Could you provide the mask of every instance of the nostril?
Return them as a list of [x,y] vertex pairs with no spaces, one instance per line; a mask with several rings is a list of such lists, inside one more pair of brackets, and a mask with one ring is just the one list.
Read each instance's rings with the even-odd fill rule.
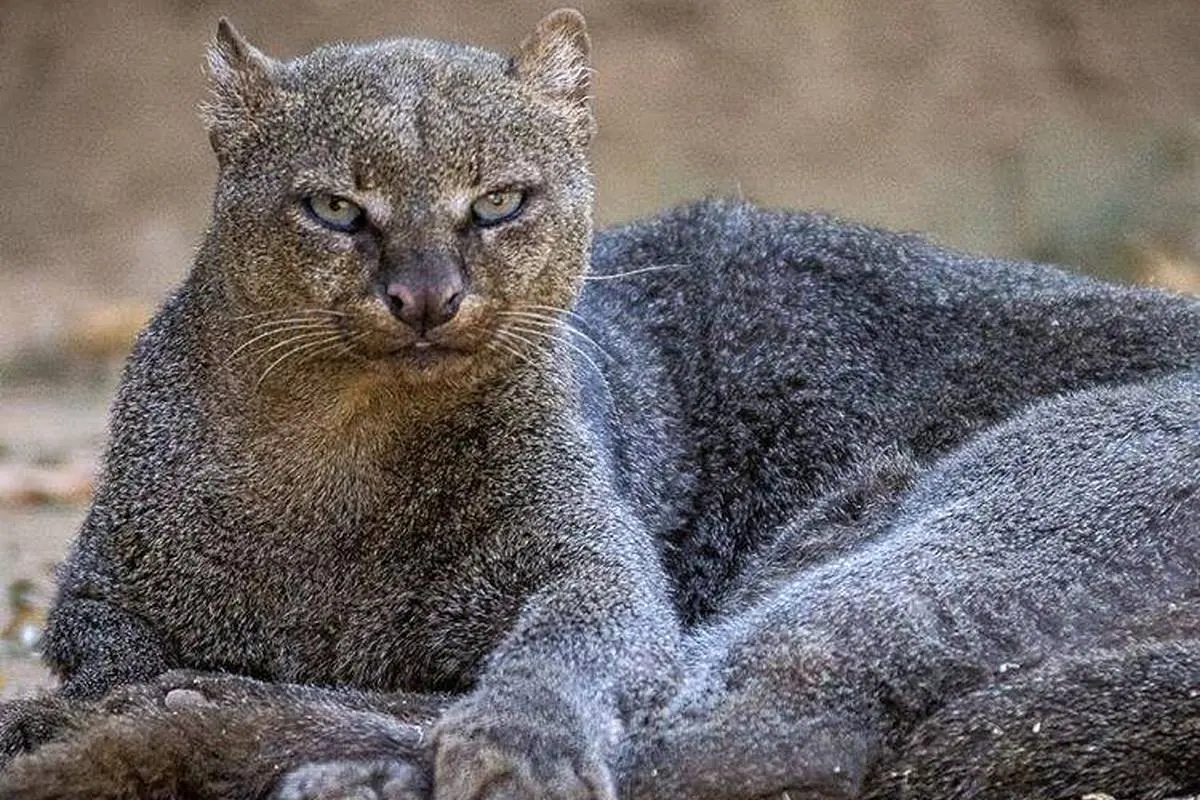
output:
[[457,314],[466,293],[464,289],[460,288],[451,293],[446,299],[444,303],[444,310],[447,320]]
[[414,286],[408,282],[395,281],[386,286],[384,300],[390,312],[393,316],[421,333],[445,323],[456,315],[466,294],[465,288],[461,284],[453,285]]
[[385,300],[393,316],[409,325],[417,326],[424,314],[424,310],[422,306],[422,293],[406,283],[400,282],[392,282],[387,285],[385,292]]
[[389,312],[395,317],[399,319],[403,306],[402,301],[389,292],[384,295],[382,299]]
[[389,304],[397,311],[402,308],[415,306],[416,294],[412,288],[404,283],[395,282],[387,285],[386,292]]

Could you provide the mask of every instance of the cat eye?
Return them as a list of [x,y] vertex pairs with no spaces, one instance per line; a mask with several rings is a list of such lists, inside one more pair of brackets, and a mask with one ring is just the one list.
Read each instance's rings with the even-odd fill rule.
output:
[[526,197],[525,192],[515,189],[490,192],[475,200],[471,207],[472,216],[476,224],[483,227],[493,226],[510,220],[516,217],[523,209]]
[[309,212],[320,222],[326,226],[342,232],[355,232],[361,229],[365,222],[365,212],[359,205],[341,196],[325,193],[320,193],[305,198],[304,202]]

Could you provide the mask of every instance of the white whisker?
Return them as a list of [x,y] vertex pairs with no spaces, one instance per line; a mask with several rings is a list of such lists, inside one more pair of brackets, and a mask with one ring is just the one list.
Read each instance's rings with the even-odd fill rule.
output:
[[527,347],[535,350],[539,348],[538,344],[532,340],[526,338],[509,328],[497,328],[493,333],[510,340],[516,340]]
[[[515,357],[521,361],[532,366],[535,364],[529,357],[518,349],[498,339],[492,339],[487,342],[485,346],[489,348],[495,347],[504,351]],[[496,334],[502,336],[508,332],[497,330]]]
[[565,345],[570,348],[578,354],[603,378],[604,373],[599,366],[584,349],[569,340],[546,331],[535,329],[522,327],[519,325],[515,324],[507,330],[511,333],[518,331],[524,334],[538,336]]
[[241,321],[269,315],[290,314],[327,315],[342,317],[350,316],[348,313],[331,309],[317,308],[289,308],[287,309],[272,309],[235,316],[230,319]]
[[336,342],[341,342],[341,338],[338,334],[335,339],[327,338],[301,344],[285,352],[268,366],[259,377],[255,383],[254,388],[256,390],[260,387],[267,377],[277,366],[290,357],[302,352],[322,348]]
[[574,318],[584,324],[588,324],[588,320],[580,314],[569,309],[546,305],[534,304],[522,304],[520,308],[525,309],[547,311],[557,314],[564,314]]
[[275,344],[259,352],[251,363],[253,365],[258,363],[263,360],[266,356],[275,351],[297,342],[316,339],[324,340],[331,336],[340,338],[340,334],[335,331],[331,331],[327,329],[321,329],[298,334]]
[[329,319],[314,317],[291,317],[287,318],[271,320],[260,322],[250,326],[248,330],[252,332],[292,325],[299,325],[333,327],[335,323]]
[[675,264],[662,264],[649,266],[618,273],[599,275],[584,275],[583,281],[599,281],[619,279],[645,273],[685,268],[686,264],[677,263]]
[[323,332],[332,332],[328,324],[321,322],[306,323],[301,324],[291,324],[265,331],[254,336],[237,347],[226,356],[224,363],[228,363],[244,350],[262,339],[277,335],[287,334],[299,331],[308,331],[312,333]]
[[309,363],[320,356],[332,353],[339,355],[348,355],[352,352],[350,347],[350,343],[338,336],[338,339],[324,346],[311,351],[304,356],[298,363],[297,367]]
[[529,324],[539,325],[551,329],[562,329],[579,337],[591,345],[608,360],[613,360],[612,356],[597,342],[586,333],[564,321],[542,314],[520,311],[499,311],[497,315],[520,319]]

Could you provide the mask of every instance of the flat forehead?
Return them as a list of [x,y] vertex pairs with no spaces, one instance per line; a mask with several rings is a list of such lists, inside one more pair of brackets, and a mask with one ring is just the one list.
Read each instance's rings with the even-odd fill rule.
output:
[[304,87],[307,92],[342,92],[360,93],[375,102],[403,105],[416,97],[454,86],[462,88],[475,84],[481,87],[506,76],[509,60],[496,53],[475,47],[431,40],[397,39],[364,44],[337,44],[321,47],[310,54],[284,64],[284,82]]
[[[480,151],[480,134],[514,124],[510,117],[519,88],[516,80],[509,73],[509,60],[503,56],[480,48],[428,40],[400,39],[361,45],[330,45],[282,65],[279,85],[293,100],[287,104],[290,127],[298,124],[309,130],[308,142],[322,142],[325,154],[374,163],[392,158],[406,161],[436,159],[447,165],[446,156],[463,156]],[[466,167],[461,157],[449,160]]]

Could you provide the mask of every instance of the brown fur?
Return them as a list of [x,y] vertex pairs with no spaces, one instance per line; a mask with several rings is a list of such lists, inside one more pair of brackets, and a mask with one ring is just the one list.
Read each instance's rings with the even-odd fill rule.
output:
[[[445,702],[445,698],[390,695],[386,697],[347,691],[324,691],[307,687],[268,686],[248,679],[210,677],[174,672],[152,685],[124,687],[102,701],[87,703],[49,695],[23,702],[42,705],[43,713],[59,720],[53,739],[38,749],[15,759],[0,776],[0,797],[9,800],[214,800],[267,798],[283,775],[306,764],[334,760],[411,762],[407,788],[415,792],[428,791],[428,728]],[[176,703],[170,701],[182,686],[197,697]]]

